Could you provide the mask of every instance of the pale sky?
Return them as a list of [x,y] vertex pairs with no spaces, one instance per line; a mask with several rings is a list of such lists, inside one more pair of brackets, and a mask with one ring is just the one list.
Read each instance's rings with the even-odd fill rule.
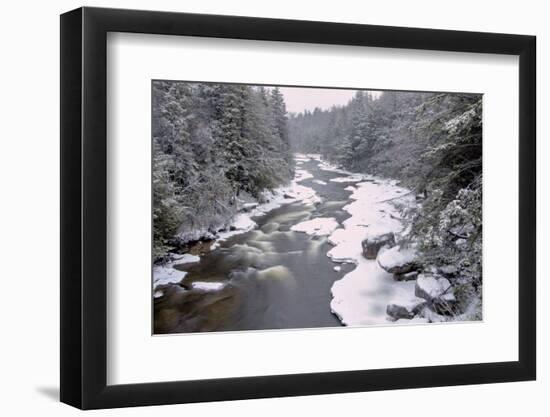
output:
[[[279,87],[283,95],[284,95],[287,111],[298,113],[307,109],[311,111],[317,107],[325,110],[331,108],[333,105],[340,106],[346,105],[353,96],[357,90],[341,89],[315,88],[289,87]],[[376,96],[380,92],[373,92]]]

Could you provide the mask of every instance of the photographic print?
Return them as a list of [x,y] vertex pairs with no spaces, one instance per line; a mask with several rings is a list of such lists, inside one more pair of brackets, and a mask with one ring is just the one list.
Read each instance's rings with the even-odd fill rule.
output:
[[476,321],[482,320],[482,94],[278,86],[166,80],[152,80],[152,289],[154,334],[290,329]]

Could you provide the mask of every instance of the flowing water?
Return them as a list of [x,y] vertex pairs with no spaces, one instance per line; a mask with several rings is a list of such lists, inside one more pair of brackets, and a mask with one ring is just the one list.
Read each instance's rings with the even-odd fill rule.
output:
[[327,236],[314,236],[290,230],[292,226],[304,221],[320,217],[334,217],[339,224],[350,215],[341,209],[348,203],[351,192],[345,189],[350,182],[331,182],[330,179],[344,176],[338,173],[319,169],[319,161],[313,159],[299,163],[299,167],[312,174],[313,178],[302,180],[300,184],[314,189],[323,201],[315,206],[297,202],[282,206],[254,219],[258,227],[251,231],[234,236],[222,242],[216,249],[201,256],[200,262],[175,266],[188,273],[181,284],[168,286],[163,296],[154,300],[154,330],[155,334],[186,332],[304,328],[341,326],[340,322],[330,309],[331,294],[330,290],[333,283],[355,267],[351,264],[335,264],[325,255],[333,246],[327,242]]

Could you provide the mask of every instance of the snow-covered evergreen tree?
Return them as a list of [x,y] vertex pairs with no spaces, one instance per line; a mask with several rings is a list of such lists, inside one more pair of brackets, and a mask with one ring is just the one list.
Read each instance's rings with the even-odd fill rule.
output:
[[154,81],[152,103],[153,109],[153,190],[154,256],[159,259],[169,250],[172,244],[194,238],[228,225],[237,210],[237,200],[240,193],[244,192],[257,197],[263,190],[270,189],[289,181],[293,173],[286,121],[286,111],[283,97],[279,90],[270,92],[264,88],[233,84],[195,83],[163,81]]

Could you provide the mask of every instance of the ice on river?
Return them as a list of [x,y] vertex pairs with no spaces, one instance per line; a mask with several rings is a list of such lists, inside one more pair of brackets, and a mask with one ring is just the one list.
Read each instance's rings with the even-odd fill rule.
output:
[[173,268],[173,263],[168,263],[170,264],[155,266],[153,268],[153,284],[154,288],[160,285],[165,285],[171,283],[178,283],[186,276],[187,272],[177,270]]
[[223,288],[226,284],[219,282],[204,282],[196,281],[192,283],[193,290],[194,289],[196,289],[206,291],[216,291]]
[[333,298],[331,302],[331,309],[340,319],[344,325],[352,326],[380,324],[387,323],[386,306],[392,303],[406,303],[414,301],[414,282],[396,282],[391,275],[380,267],[376,260],[368,260],[363,256],[361,243],[367,237],[389,232],[400,233],[404,227],[400,219],[399,213],[392,203],[396,198],[401,202],[413,204],[415,199],[406,193],[406,189],[396,186],[395,182],[377,179],[376,182],[361,182],[349,190],[353,192],[350,198],[353,202],[342,208],[352,216],[343,222],[344,228],[335,230],[329,237],[329,242],[335,245],[327,254],[334,262],[347,262],[357,264],[355,269],[333,284],[331,291]]
[[310,220],[299,223],[291,227],[291,231],[303,232],[313,236],[325,236],[330,234],[339,227],[339,223],[333,218],[317,218]]
[[181,282],[188,272],[178,270],[173,267],[176,265],[180,265],[190,263],[195,263],[200,261],[200,257],[192,254],[170,254],[170,261],[162,265],[155,265],[153,268],[153,281],[154,297],[158,298],[163,295],[163,291],[157,289],[158,286],[170,284],[177,284]]

